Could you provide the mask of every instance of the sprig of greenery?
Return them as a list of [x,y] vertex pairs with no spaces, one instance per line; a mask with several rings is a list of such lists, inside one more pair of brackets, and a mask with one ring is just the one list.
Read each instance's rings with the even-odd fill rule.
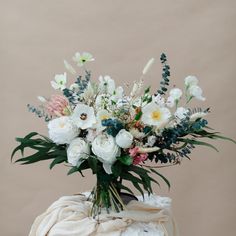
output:
[[170,67],[167,63],[167,58],[165,54],[163,52],[160,57],[161,62],[163,67],[162,72],[162,79],[160,83],[160,89],[156,92],[161,95],[165,95],[165,94],[167,91],[167,86],[169,86],[170,69]]

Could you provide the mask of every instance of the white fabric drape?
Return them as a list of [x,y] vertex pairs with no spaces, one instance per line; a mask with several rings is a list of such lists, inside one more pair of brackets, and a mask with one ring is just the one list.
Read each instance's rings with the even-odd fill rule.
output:
[[151,197],[145,196],[145,202],[139,201],[131,201],[127,206],[126,210],[118,213],[112,212],[109,214],[102,212],[98,219],[93,219],[89,214],[92,204],[89,200],[88,202],[86,195],[82,195],[66,196],[62,197],[51,205],[44,213],[36,218],[31,228],[29,236],[107,236],[140,236],[144,235],[157,236],[176,236],[178,235],[175,223],[170,211],[170,199],[168,198],[160,197],[152,195]]

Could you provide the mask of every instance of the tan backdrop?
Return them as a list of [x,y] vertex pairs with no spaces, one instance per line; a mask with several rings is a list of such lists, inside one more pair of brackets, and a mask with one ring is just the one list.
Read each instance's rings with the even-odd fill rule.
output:
[[[14,137],[23,135],[33,130],[47,135],[45,123],[26,111],[27,102],[37,104],[36,95],[49,95],[53,92],[49,83],[56,73],[64,72],[62,59],[69,59],[77,51],[89,51],[96,57],[96,61],[90,65],[94,73],[94,80],[99,75],[109,74],[120,84],[137,79],[146,61],[151,57],[159,58],[161,51],[167,52],[172,73],[172,84],[182,85],[185,75],[193,74],[199,77],[208,101],[203,105],[212,107],[212,112],[209,116],[210,125],[227,135],[235,138],[235,92],[236,32],[235,28],[236,16],[236,0],[187,0],[171,1],[147,0],[149,1],[127,0],[114,1],[108,0],[93,1],[67,0],[43,0],[39,1],[25,0],[0,0],[0,46],[1,90],[0,94],[1,110],[0,210],[0,234],[6,236],[26,236],[35,217],[46,209],[48,205],[61,196],[91,189],[95,181],[88,171],[84,179],[77,175],[66,177],[67,167],[61,166],[49,171],[47,162],[29,166],[14,165],[10,163],[10,153],[15,144]],[[235,220],[236,214],[236,189],[235,185],[236,169],[235,145],[225,142],[215,142],[221,153],[202,148],[195,150],[191,161],[185,160],[181,166],[161,170],[173,184],[169,192],[164,184],[161,189],[155,188],[156,193],[173,197],[173,209],[177,219],[182,236],[209,236],[234,235],[236,230]],[[146,78],[146,83],[156,87],[160,81],[161,68],[158,61]]]

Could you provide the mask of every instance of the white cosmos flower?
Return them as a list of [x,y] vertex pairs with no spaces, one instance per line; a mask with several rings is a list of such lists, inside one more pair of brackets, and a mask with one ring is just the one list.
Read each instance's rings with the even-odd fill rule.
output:
[[198,80],[197,77],[190,75],[191,76],[187,76],[185,79],[185,85],[187,88],[193,85],[197,85],[198,84]]
[[95,113],[94,115],[94,110],[93,108],[83,104],[78,104],[75,108],[73,113],[72,115],[72,119],[77,126],[79,128],[84,129],[91,128],[96,122]]
[[178,107],[175,113],[174,112],[175,117],[181,120],[186,118],[187,113],[188,115],[189,110],[183,107]]
[[152,102],[143,107],[142,110],[143,114],[141,118],[141,119],[144,124],[156,126],[158,129],[158,127],[162,127],[169,119],[171,117],[171,113],[168,108],[158,106],[156,103]]
[[190,96],[194,97],[199,100],[205,101],[206,100],[205,97],[202,96],[203,91],[202,90],[199,86],[195,85],[193,85],[189,87],[188,92]]
[[90,149],[88,143],[85,142],[84,139],[80,138],[75,138],[70,144],[67,150],[67,154],[68,162],[69,163],[73,166],[78,166],[86,159],[87,159],[90,153]]
[[208,114],[205,112],[199,112],[192,114],[190,117],[190,121],[194,121],[200,118],[202,118]]
[[64,61],[64,65],[67,70],[72,74],[74,74],[72,75],[76,74],[76,72],[72,65],[70,64],[65,60]]
[[59,90],[57,89],[64,90],[66,88],[67,76],[66,72],[63,74],[59,74],[55,75],[55,76],[54,80],[56,81],[51,81],[51,85],[54,89]]
[[129,132],[124,129],[121,129],[118,134],[117,134],[115,138],[116,140],[117,145],[122,148],[128,148],[132,145],[133,139],[133,135]]
[[114,93],[115,89],[115,82],[112,78],[111,80],[111,77],[106,75],[107,76],[102,77],[104,76],[99,76],[99,89],[100,93],[107,93],[112,95]]
[[98,158],[103,164],[103,167],[107,174],[112,174],[111,168],[112,164],[116,161],[116,157],[120,156],[120,149],[115,142],[115,140],[111,135],[105,134],[101,134],[97,136],[92,143],[92,151]]
[[68,116],[61,116],[63,117],[56,118],[50,121],[49,121],[48,125],[49,137],[51,140],[57,144],[69,144],[75,137],[79,135],[79,130],[74,124]]
[[181,89],[177,88],[174,88],[170,90],[169,94],[174,100],[178,100],[182,97],[182,93],[183,94]]
[[87,52],[85,52],[81,54],[78,52],[77,51],[72,59],[78,64],[76,65],[82,67],[86,62],[93,61],[95,60],[91,54]]

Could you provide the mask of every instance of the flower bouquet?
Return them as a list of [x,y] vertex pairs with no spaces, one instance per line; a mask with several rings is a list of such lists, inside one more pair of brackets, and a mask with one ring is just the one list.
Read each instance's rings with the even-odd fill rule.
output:
[[[209,112],[209,108],[190,108],[189,104],[192,99],[204,101],[202,90],[199,86],[199,80],[194,76],[187,76],[184,81],[185,87],[183,91],[175,86],[167,93],[169,84],[170,70],[165,53],[161,55],[160,60],[163,68],[159,89],[152,93],[150,87],[144,87],[144,77],[154,62],[153,58],[149,60],[142,72],[141,78],[131,86],[127,85],[128,95],[121,86],[116,87],[114,80],[107,76],[100,76],[97,81],[91,80],[91,72],[84,66],[95,58],[89,53],[76,53],[72,60],[82,69],[79,76],[73,66],[64,60],[65,68],[77,79],[67,88],[67,73],[56,75],[51,84],[54,89],[61,91],[63,95],[55,94],[48,98],[38,96],[41,104],[37,107],[28,104],[29,110],[45,120],[48,126],[49,138],[34,132],[16,140],[19,144],[12,153],[12,158],[19,150],[23,157],[15,161],[24,164],[30,164],[45,160],[51,160],[50,169],[58,164],[65,163],[69,169],[68,174],[79,173],[83,176],[83,171],[90,168],[97,178],[97,182],[91,193],[90,198],[93,203],[91,215],[96,217],[103,207],[108,212],[125,210],[125,205],[121,195],[121,191],[133,194],[132,190],[126,186],[124,181],[129,182],[143,195],[145,190],[148,194],[152,193],[152,183],[160,184],[158,180],[151,175],[153,174],[162,179],[170,188],[170,182],[156,169],[164,167],[180,164],[183,158],[188,158],[191,152],[196,146],[203,145],[217,150],[213,145],[201,139],[224,139],[236,142],[232,139],[222,136],[217,132],[213,132],[205,118]],[[33,149],[32,155],[24,156],[24,149]],[[157,164],[146,164],[151,161]]]

